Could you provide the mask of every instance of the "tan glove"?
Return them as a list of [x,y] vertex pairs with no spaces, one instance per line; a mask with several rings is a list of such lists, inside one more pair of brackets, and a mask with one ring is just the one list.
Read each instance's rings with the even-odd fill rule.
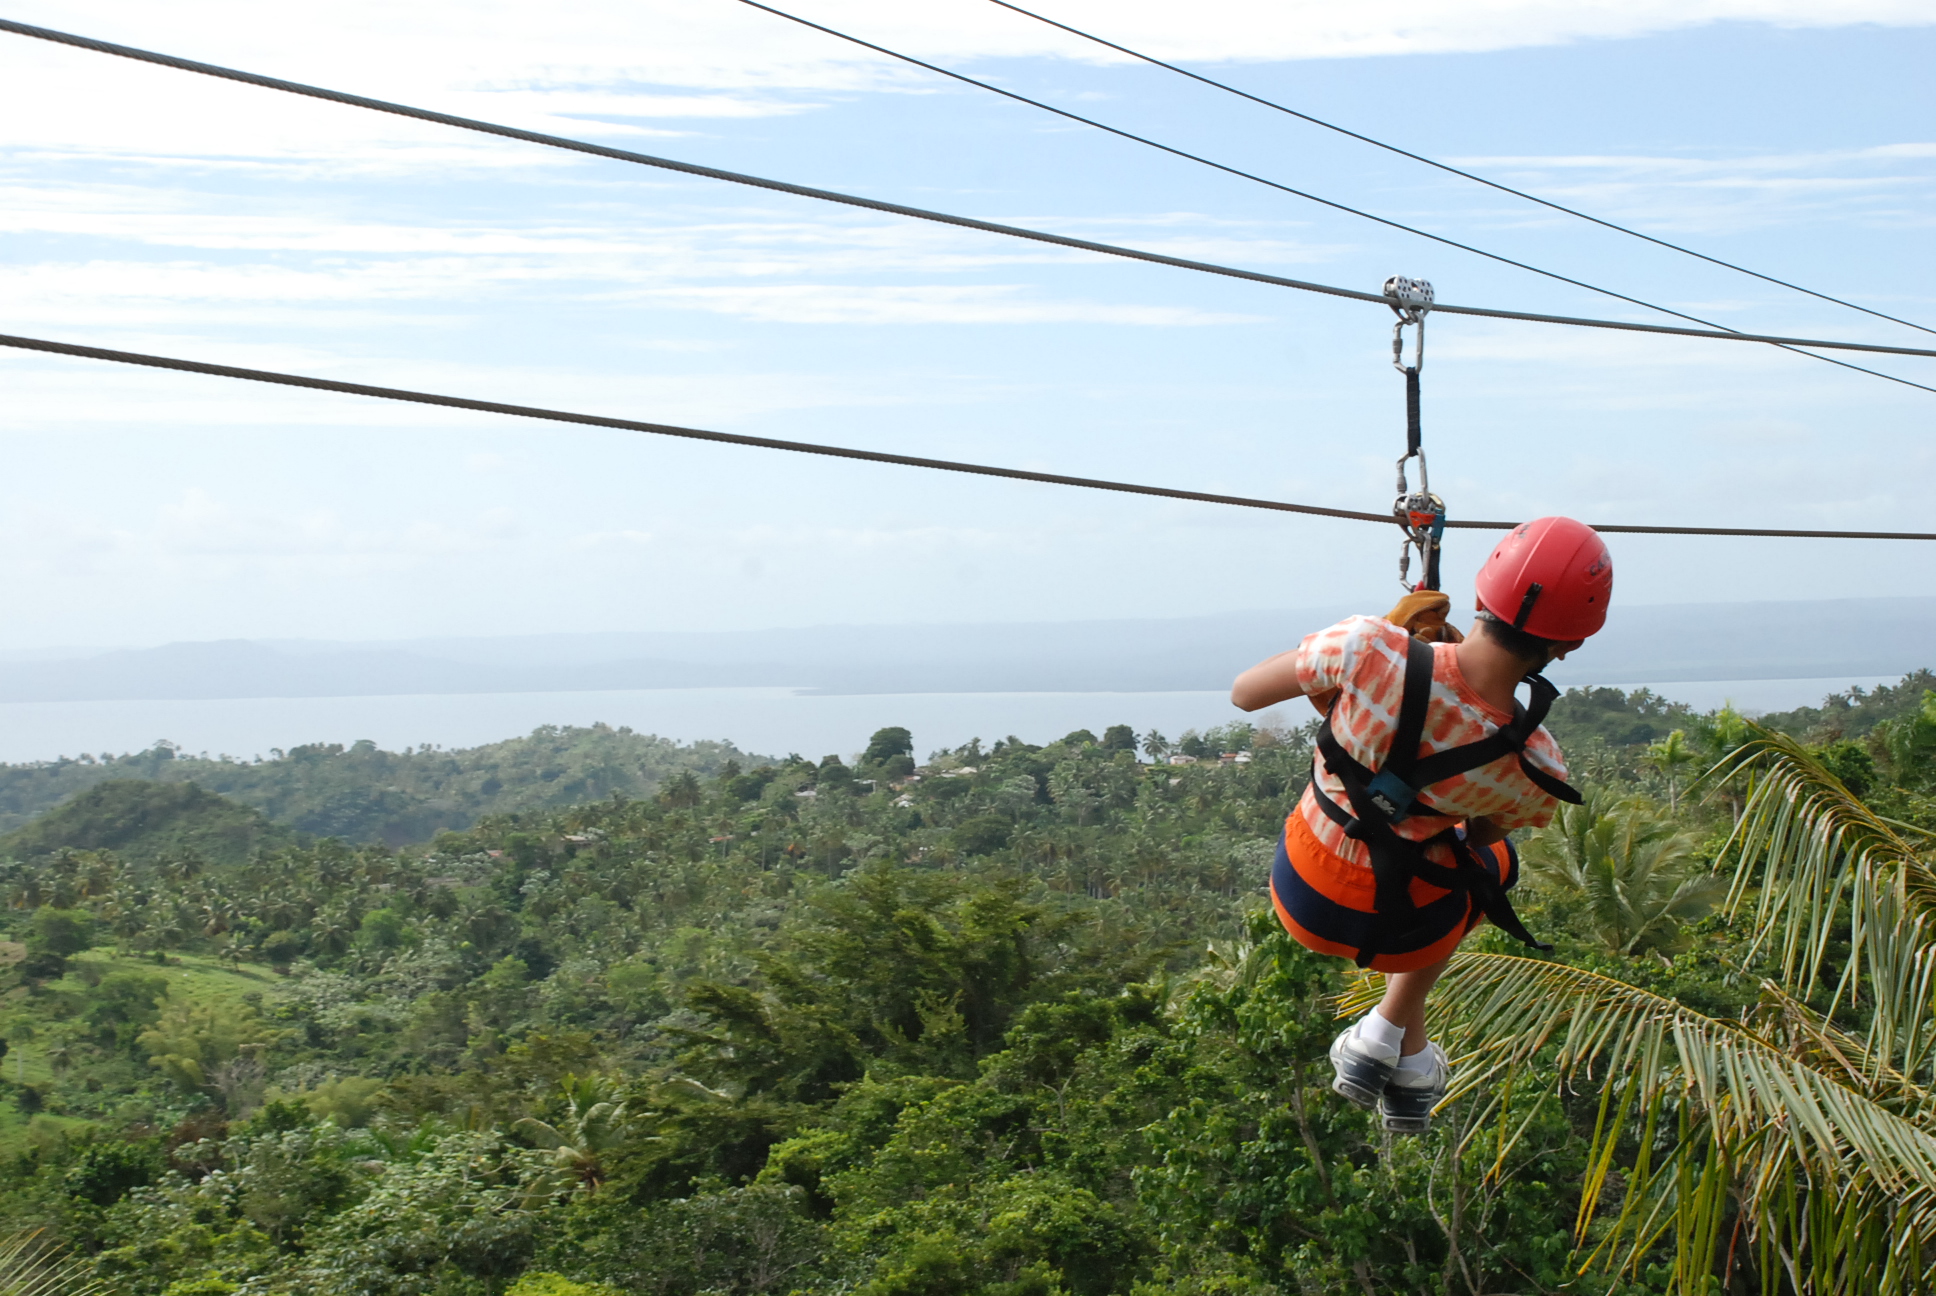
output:
[[1452,607],[1450,597],[1441,591],[1416,591],[1402,597],[1384,618],[1424,642],[1460,643],[1464,637],[1458,629],[1446,621]]
[[[1463,633],[1446,621],[1451,609],[1451,597],[1440,591],[1416,591],[1402,597],[1384,618],[1425,643],[1443,642],[1456,644],[1463,641]],[[1327,712],[1337,693],[1335,689],[1307,696],[1312,705],[1321,713]]]

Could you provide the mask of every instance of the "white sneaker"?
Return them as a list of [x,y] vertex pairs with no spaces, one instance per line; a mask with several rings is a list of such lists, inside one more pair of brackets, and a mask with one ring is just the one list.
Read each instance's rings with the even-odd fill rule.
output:
[[1382,1092],[1378,1105],[1385,1130],[1396,1133],[1421,1134],[1429,1128],[1432,1111],[1444,1099],[1450,1080],[1449,1064],[1441,1047],[1435,1042],[1428,1042],[1422,1060],[1415,1057],[1406,1060],[1412,1064],[1401,1069],[1394,1066],[1391,1079]]
[[1335,1075],[1332,1087],[1335,1092],[1361,1108],[1372,1109],[1377,1107],[1394,1076],[1399,1053],[1361,1037],[1354,1026],[1348,1028],[1334,1040],[1329,1052]]

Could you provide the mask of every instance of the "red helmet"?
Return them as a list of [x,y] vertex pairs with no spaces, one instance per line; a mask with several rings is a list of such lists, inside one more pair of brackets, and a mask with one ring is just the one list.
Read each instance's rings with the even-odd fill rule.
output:
[[1612,560],[1602,537],[1590,527],[1567,517],[1545,517],[1516,526],[1496,547],[1478,573],[1476,584],[1480,606],[1488,613],[1532,635],[1555,641],[1581,640],[1597,632],[1605,623],[1613,584]]

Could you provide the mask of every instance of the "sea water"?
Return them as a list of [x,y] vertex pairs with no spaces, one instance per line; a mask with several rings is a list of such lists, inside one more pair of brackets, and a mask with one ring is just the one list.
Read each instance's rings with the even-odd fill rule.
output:
[[[878,728],[898,725],[912,731],[918,756],[981,739],[985,745],[1012,735],[1041,744],[1082,728],[1099,735],[1110,725],[1127,724],[1142,734],[1153,728],[1170,738],[1243,719],[1300,725],[1312,717],[1308,708],[1294,703],[1248,718],[1231,706],[1223,691],[846,694],[827,695],[786,688],[715,688],[611,691],[0,704],[0,762],[136,751],[168,739],[190,754],[230,755],[244,760],[307,743],[370,740],[388,751],[420,746],[468,747],[526,734],[538,726],[608,724],[682,740],[723,739],[752,754],[852,757]],[[1702,710],[1730,702],[1749,714],[1818,704],[1827,693],[1893,681],[1894,677],[1834,677],[1809,679],[1620,684],[1626,691],[1644,687]]]

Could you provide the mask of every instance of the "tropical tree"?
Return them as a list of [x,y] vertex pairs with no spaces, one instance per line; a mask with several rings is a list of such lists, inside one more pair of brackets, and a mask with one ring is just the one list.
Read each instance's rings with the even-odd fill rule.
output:
[[1532,837],[1523,855],[1529,876],[1545,888],[1584,899],[1588,924],[1611,953],[1627,955],[1678,950],[1683,924],[1703,917],[1728,892],[1728,882],[1704,868],[1695,853],[1695,838],[1639,800],[1615,805],[1605,793],[1595,790],[1580,805],[1562,805],[1552,824]]
[[566,1109],[555,1125],[529,1116],[519,1121],[517,1126],[550,1154],[555,1167],[578,1181],[585,1191],[594,1192],[604,1182],[607,1172],[603,1159],[625,1139],[627,1119],[626,1103],[615,1099],[609,1084],[600,1078],[569,1075],[559,1084]]
[[1661,740],[1650,745],[1646,750],[1645,761],[1666,776],[1668,781],[1670,812],[1678,812],[1678,790],[1680,779],[1687,768],[1696,762],[1699,756],[1687,739],[1685,731],[1677,728]]
[[338,906],[321,912],[314,921],[311,931],[312,940],[317,947],[331,954],[339,954],[347,950],[356,932],[356,926],[346,912]]
[[149,1054],[150,1064],[189,1091],[221,1090],[216,1074],[220,1068],[240,1055],[251,1055],[272,1039],[251,1011],[216,1002],[200,1003],[176,992],[161,1003],[159,1019],[138,1037],[138,1045]]
[[1899,779],[1912,786],[1926,786],[1936,757],[1936,691],[1925,690],[1920,707],[1915,713],[1878,725],[1877,732]]
[[1936,875],[1928,842],[1909,840],[1850,793],[1806,747],[1786,736],[1752,726],[1747,739],[1705,777],[1716,786],[1744,778],[1750,791],[1729,847],[1736,866],[1727,910],[1754,920],[1745,964],[1766,968],[1758,1004],[1739,1021],[1710,1016],[1611,976],[1531,957],[1475,952],[1456,956],[1438,1004],[1464,1057],[1454,1095],[1487,1094],[1500,1111],[1515,1082],[1556,1070],[1561,1085],[1599,1088],[1599,1109],[1576,1232],[1582,1266],[1633,1272],[1669,1253],[1673,1292],[1792,1291],[1804,1296],[1936,1290]]

